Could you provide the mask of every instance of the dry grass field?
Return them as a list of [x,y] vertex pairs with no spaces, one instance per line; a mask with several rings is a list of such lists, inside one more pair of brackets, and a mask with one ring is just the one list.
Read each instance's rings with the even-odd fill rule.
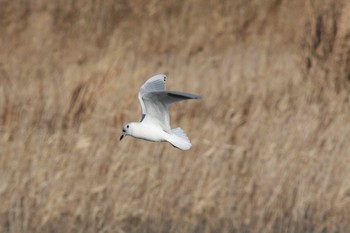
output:
[[[350,233],[350,2],[345,0],[254,0],[190,1],[160,0],[108,0],[102,1],[84,0],[0,0],[0,233],[48,232],[142,232],[197,233],[216,232],[251,233]],[[203,100],[182,102],[171,107],[172,128],[182,126],[194,144],[190,151],[182,152],[165,143],[152,143],[128,137],[119,143],[121,128],[124,123],[139,120],[141,111],[137,96],[138,89],[146,79],[157,73],[168,74],[167,88],[195,93],[203,96]]]

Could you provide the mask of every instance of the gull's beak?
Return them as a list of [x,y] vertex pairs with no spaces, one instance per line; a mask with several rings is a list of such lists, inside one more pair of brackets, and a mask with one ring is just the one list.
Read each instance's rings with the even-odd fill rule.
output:
[[120,138],[120,142],[124,137],[124,134],[122,134]]

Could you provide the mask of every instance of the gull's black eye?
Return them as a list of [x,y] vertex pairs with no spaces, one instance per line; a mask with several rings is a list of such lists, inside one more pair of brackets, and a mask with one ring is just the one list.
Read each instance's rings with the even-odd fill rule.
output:
[[127,125],[127,128],[129,128],[129,125]]

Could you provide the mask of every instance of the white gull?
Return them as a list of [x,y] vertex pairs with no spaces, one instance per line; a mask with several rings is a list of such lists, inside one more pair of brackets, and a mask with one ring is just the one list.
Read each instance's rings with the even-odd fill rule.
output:
[[187,150],[191,148],[191,143],[185,132],[180,128],[171,129],[170,124],[170,120],[168,108],[170,104],[184,100],[193,99],[200,99],[201,97],[193,94],[176,91],[167,91],[165,86],[167,77],[163,74],[158,74],[147,80],[141,87],[138,94],[138,97],[141,104],[142,112],[141,121],[128,123],[123,126],[122,133],[120,140],[122,140],[124,136],[130,135],[136,138],[143,139],[149,141],[160,142],[165,141],[182,150]]

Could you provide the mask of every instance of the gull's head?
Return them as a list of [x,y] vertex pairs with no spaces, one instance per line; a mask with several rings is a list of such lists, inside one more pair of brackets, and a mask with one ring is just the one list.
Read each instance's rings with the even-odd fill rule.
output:
[[132,131],[132,130],[134,123],[128,123],[124,125],[122,129],[122,134],[120,138],[121,141],[125,136],[130,135],[131,135]]

